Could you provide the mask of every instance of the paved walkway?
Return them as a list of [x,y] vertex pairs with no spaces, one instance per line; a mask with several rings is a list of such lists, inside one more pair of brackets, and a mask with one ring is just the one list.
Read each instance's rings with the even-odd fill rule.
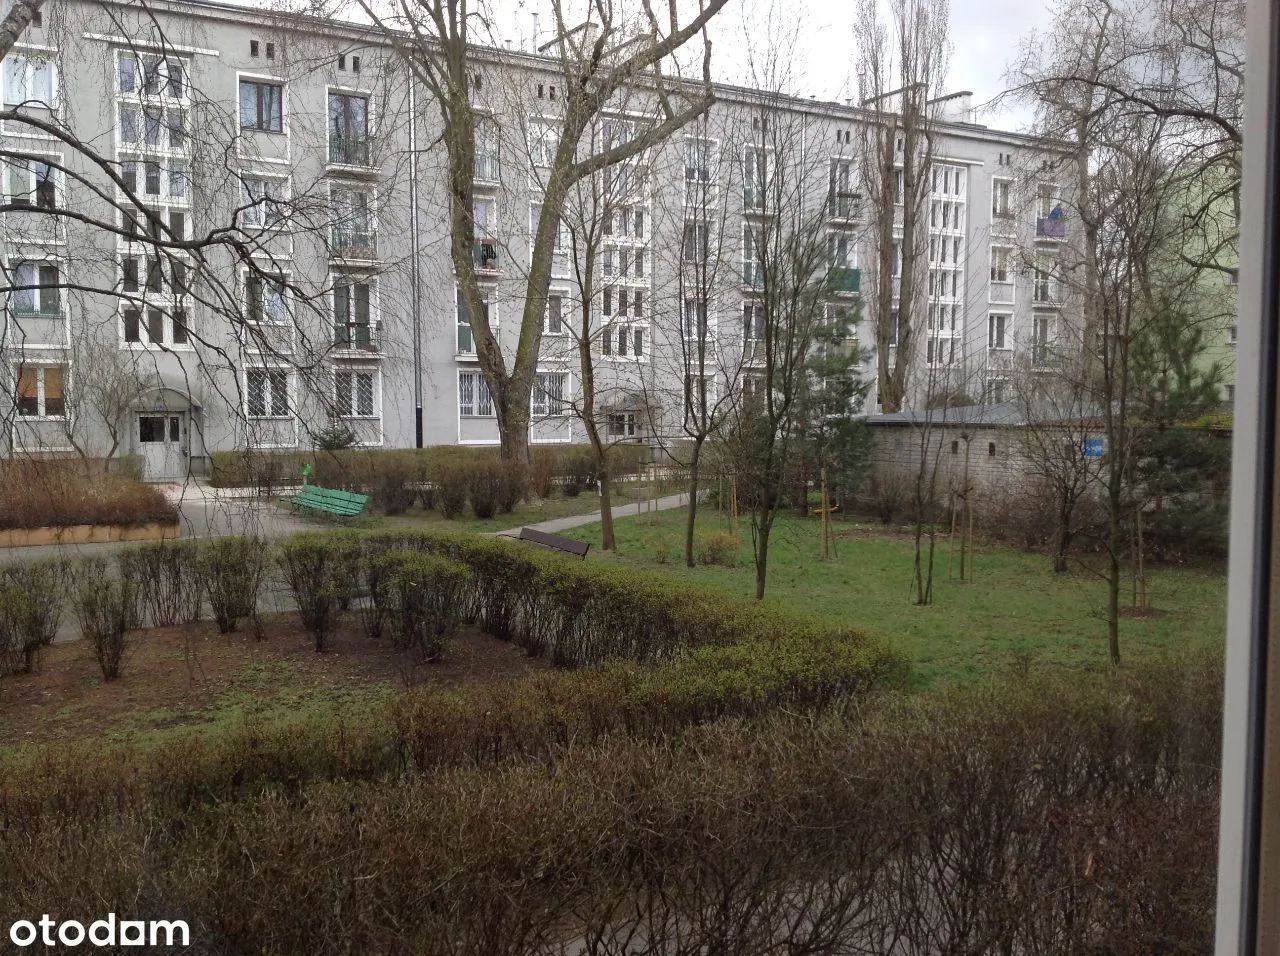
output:
[[[615,521],[621,518],[659,511],[670,510],[686,507],[689,496],[685,493],[617,506],[610,510]],[[587,514],[563,517],[496,532],[497,535],[515,537],[525,527],[549,533],[559,533],[563,531],[595,523],[600,520],[599,512],[595,511]]]

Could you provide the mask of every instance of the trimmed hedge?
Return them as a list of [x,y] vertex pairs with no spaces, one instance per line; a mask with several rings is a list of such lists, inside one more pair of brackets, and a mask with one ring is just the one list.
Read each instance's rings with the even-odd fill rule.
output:
[[102,473],[100,464],[72,459],[10,460],[0,465],[0,529],[20,529],[85,525],[116,525],[123,526],[177,522],[180,513],[159,489],[128,476]]
[[[194,734],[143,749],[63,748],[46,756],[38,773],[0,773],[0,813],[40,814],[67,808],[135,803],[184,806],[313,779],[372,779],[405,770],[543,753],[568,740],[600,740],[619,732],[652,739],[719,716],[761,714],[780,704],[800,710],[822,709],[834,701],[881,686],[904,686],[909,673],[905,659],[880,640],[844,626],[730,598],[708,595],[663,578],[591,562],[572,562],[512,541],[465,535],[348,535],[300,535],[291,547],[330,567],[357,541],[366,575],[374,568],[394,633],[410,635],[432,654],[431,636],[449,633],[451,612],[563,664],[606,664],[576,671],[540,674],[504,685],[410,694],[362,713],[340,713],[267,727],[251,726],[218,736]],[[431,603],[404,602],[404,589],[410,581],[435,594]],[[328,541],[331,557],[315,557]],[[324,592],[327,571],[316,578]]]

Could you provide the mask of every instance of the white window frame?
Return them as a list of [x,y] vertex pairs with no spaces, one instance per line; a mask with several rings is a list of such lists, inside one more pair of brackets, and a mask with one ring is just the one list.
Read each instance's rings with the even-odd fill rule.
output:
[[[570,413],[571,397],[571,374],[567,371],[537,371],[531,396],[531,413],[534,418],[547,418],[564,417]],[[556,389],[551,389],[546,385],[555,379],[560,382],[559,395],[554,394]]]
[[535,168],[550,168],[554,163],[559,146],[560,122],[550,118],[535,115],[528,120],[528,147],[531,165]]
[[1001,312],[988,312],[988,351],[1008,351],[1010,347],[1010,339],[1012,328],[1012,317],[1009,313]]
[[[458,371],[458,413],[460,418],[495,418],[493,402],[487,381],[480,369],[464,369]],[[464,404],[464,398],[470,399]]]
[[[34,210],[56,210],[60,208],[64,199],[64,175],[53,164],[62,162],[61,156],[24,155],[10,157],[5,164],[4,194],[9,204],[24,205]],[[51,205],[40,204],[39,186],[42,181],[50,183],[53,193],[53,201]],[[47,174],[41,181],[37,171],[38,167],[45,167]],[[23,188],[15,189],[21,178]]]
[[289,179],[257,175],[245,175],[240,178],[240,196],[238,204],[241,208],[239,218],[240,226],[269,231],[284,229],[286,225],[283,207],[289,202]]
[[1013,216],[1012,194],[1013,190],[1013,181],[1008,178],[992,177],[992,194],[991,213],[993,222],[1011,220]]
[[[19,362],[11,365],[10,369],[13,376],[13,396],[15,416],[20,421],[65,421],[69,419],[69,409],[67,405],[68,382],[70,377],[70,367],[69,363],[51,362]],[[37,413],[33,415],[24,413],[19,410],[19,398],[17,392],[20,382],[21,371],[25,369],[33,369],[36,375],[37,401]],[[46,370],[51,367],[62,369],[62,388],[63,410],[62,414],[51,415],[47,413]]]
[[[570,294],[568,290],[560,288],[550,288],[548,292],[546,306],[543,319],[543,334],[548,336],[557,337],[567,336],[569,332],[566,319],[567,307],[570,301]],[[552,327],[552,312],[553,302],[558,302],[559,313],[557,317],[556,328]]]
[[[377,420],[381,418],[381,391],[380,371],[377,366],[353,365],[340,365],[333,368],[333,399],[335,412],[339,418],[346,420]],[[369,412],[364,412],[359,409],[358,401],[359,397],[358,380],[360,376],[368,376],[370,381],[369,390]],[[347,388],[348,404],[344,408],[341,401],[340,377],[350,376],[350,383]]]
[[[294,373],[285,367],[275,366],[251,366],[244,369],[243,379],[244,391],[244,412],[246,419],[257,421],[273,420],[280,421],[293,420],[295,404],[295,390]],[[251,378],[256,372],[261,374],[263,384],[267,387],[263,394],[264,414],[254,414],[251,410],[253,402]],[[284,412],[277,412],[280,387],[274,383],[280,381],[283,376]]]
[[[63,286],[66,265],[60,260],[31,258],[13,261],[8,266],[9,281],[11,286],[23,285],[32,287],[19,291],[9,291],[8,296],[9,310],[17,315],[41,317],[58,317],[66,314],[65,290]],[[56,286],[40,286],[39,281],[41,267],[52,267],[58,271]],[[31,308],[19,308],[15,303],[15,296],[28,294],[31,298]],[[29,268],[33,270],[30,279],[20,278],[19,271]],[[46,302],[47,297],[56,301],[56,311],[46,311],[52,303]]]
[[[131,350],[144,350],[155,348],[167,351],[188,351],[194,349],[190,324],[191,310],[180,302],[168,301],[145,302],[140,298],[136,301],[122,301],[119,314],[119,330],[122,347]],[[188,319],[185,326],[187,341],[180,343],[174,342],[174,313],[181,313]],[[126,324],[126,312],[138,311],[138,340],[127,339]],[[151,313],[159,314],[161,325],[161,338],[157,341],[151,334]]]
[[[20,47],[16,47],[3,59],[3,67],[0,73],[3,84],[3,99],[5,107],[14,107],[24,105],[32,105],[56,111],[59,101],[59,72],[57,63],[52,56],[39,52],[28,52]],[[42,64],[48,72],[48,97],[47,101],[39,97],[39,92],[35,88],[35,73],[37,64]],[[22,100],[11,88],[10,78],[15,71],[14,66],[20,60],[22,64]]]

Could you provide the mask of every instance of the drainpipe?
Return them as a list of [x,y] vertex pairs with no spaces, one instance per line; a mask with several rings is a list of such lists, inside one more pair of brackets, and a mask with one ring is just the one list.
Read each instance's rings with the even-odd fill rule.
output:
[[411,296],[414,382],[415,426],[415,448],[422,448],[424,439],[422,393],[421,310],[419,246],[418,159],[416,128],[417,120],[415,91],[416,83],[411,68],[408,73],[409,79],[408,100],[410,116],[409,135],[410,164],[409,171],[409,199],[411,210],[410,228],[411,250]]

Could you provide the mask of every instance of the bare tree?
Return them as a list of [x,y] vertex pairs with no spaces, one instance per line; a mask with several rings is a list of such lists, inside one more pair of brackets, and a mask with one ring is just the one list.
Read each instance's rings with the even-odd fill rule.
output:
[[871,115],[861,129],[861,180],[868,204],[875,249],[873,320],[878,369],[879,400],[884,412],[899,412],[910,399],[910,373],[918,353],[917,339],[923,326],[925,305],[922,259],[926,235],[925,222],[935,146],[933,132],[948,59],[949,4],[944,0],[892,0],[888,25],[874,0],[860,0],[853,33],[858,52],[859,98]]
[[[585,24],[570,23],[567,5],[558,0],[551,5],[555,40],[545,48],[553,57],[562,98],[559,129],[541,197],[541,216],[534,233],[520,328],[513,357],[505,355],[486,314],[474,256],[477,227],[474,213],[477,109],[477,35],[485,23],[484,10],[442,0],[397,0],[390,15],[366,0],[356,2],[409,65],[416,79],[428,90],[440,113],[441,139],[446,149],[451,243],[450,249],[461,296],[472,318],[477,356],[494,404],[504,456],[514,461],[527,462],[530,399],[539,354],[556,237],[571,188],[585,177],[638,156],[703,113],[715,99],[710,86],[710,47],[704,28],[728,0],[707,0],[683,23],[676,0],[668,0],[665,23],[648,2],[635,12],[606,2],[593,2]],[[642,81],[662,118],[627,141],[595,152],[584,136],[620,93]],[[704,47],[700,83],[668,78],[673,55],[701,35]]]

